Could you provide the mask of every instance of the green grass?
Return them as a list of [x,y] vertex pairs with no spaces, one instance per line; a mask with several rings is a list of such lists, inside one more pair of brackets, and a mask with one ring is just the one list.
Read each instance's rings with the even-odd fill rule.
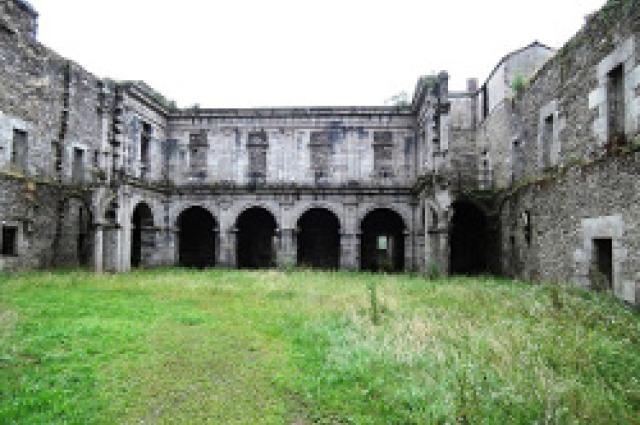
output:
[[210,423],[215,424],[360,424],[463,423],[476,424],[537,423],[640,424],[640,317],[609,296],[567,288],[557,289],[493,279],[457,279],[426,281],[418,277],[339,273],[154,270],[120,275],[94,275],[82,272],[32,273],[0,276],[0,424]]

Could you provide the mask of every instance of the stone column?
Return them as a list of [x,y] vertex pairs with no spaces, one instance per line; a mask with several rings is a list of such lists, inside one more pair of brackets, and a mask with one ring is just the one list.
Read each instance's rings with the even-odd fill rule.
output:
[[425,236],[422,231],[414,235],[415,246],[414,255],[414,270],[421,272],[425,272]]
[[215,226],[212,232],[212,236],[214,239],[214,266],[218,267],[221,263],[221,242],[220,231],[218,227],[219,226]]
[[103,226],[103,246],[102,250],[103,254],[103,270],[113,272],[119,272],[123,271],[121,268],[121,251],[120,247],[121,243],[121,228],[115,224]]
[[94,245],[93,249],[94,271],[97,273],[102,273],[104,269],[103,260],[103,223],[96,223],[94,231]]
[[140,263],[142,267],[149,267],[156,266],[158,262],[158,253],[159,249],[158,242],[158,237],[159,229],[154,226],[144,226],[140,228],[141,234],[141,256]]
[[346,270],[355,271],[358,269],[357,256],[356,258],[357,246],[357,239],[356,235],[347,233],[340,233],[340,268]]
[[167,227],[165,230],[165,245],[166,257],[164,261],[167,265],[171,265],[175,266],[179,265],[179,229],[176,227]]
[[220,260],[219,265],[223,267],[233,268],[237,268],[236,248],[237,234],[238,231],[236,227],[232,227],[223,232],[220,233]]
[[448,229],[444,228],[443,230],[442,228],[438,230],[439,235],[438,240],[439,244],[438,253],[438,261],[439,271],[441,275],[450,275],[450,265],[449,263],[450,257],[449,234]]
[[362,269],[361,247],[362,239],[362,232],[357,232],[354,236],[354,251],[352,255],[354,260],[354,271],[361,271]]
[[413,271],[413,240],[411,232],[406,229],[403,233],[404,243],[404,271],[406,272]]
[[296,230],[291,228],[286,229],[281,229],[279,232],[280,235],[276,255],[278,267],[286,267],[296,265]]

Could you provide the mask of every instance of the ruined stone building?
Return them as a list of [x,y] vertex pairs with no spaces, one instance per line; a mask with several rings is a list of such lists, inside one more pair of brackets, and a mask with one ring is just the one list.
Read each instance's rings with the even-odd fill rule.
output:
[[0,0],[0,246],[0,270],[12,270],[84,266],[99,271],[126,271],[132,268],[177,265],[192,267],[264,267],[298,265],[330,269],[489,273],[537,281],[573,282],[585,286],[609,286],[618,297],[632,303],[640,301],[640,160],[638,132],[640,109],[640,9],[639,0],[610,0],[566,45],[557,51],[536,42],[504,57],[482,84],[470,79],[464,92],[449,91],[447,72],[420,78],[410,105],[371,107],[313,107],[245,109],[179,109],[144,83],[102,80],[37,42],[37,13],[23,0]]

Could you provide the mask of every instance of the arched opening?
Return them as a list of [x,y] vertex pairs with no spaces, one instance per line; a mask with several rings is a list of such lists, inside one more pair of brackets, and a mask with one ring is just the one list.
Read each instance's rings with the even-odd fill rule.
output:
[[484,273],[488,271],[487,262],[487,220],[485,214],[476,206],[469,202],[461,201],[453,204],[453,214],[450,231],[450,273],[471,275]]
[[178,218],[179,237],[178,256],[179,265],[183,267],[200,268],[215,267],[216,249],[216,237],[217,225],[216,221],[210,212],[201,207],[196,206],[189,208],[182,212]]
[[307,211],[300,217],[297,223],[297,264],[300,266],[324,269],[335,269],[339,268],[340,253],[340,224],[338,218],[330,210],[319,208],[315,208]]
[[362,220],[361,227],[361,269],[369,271],[377,271],[400,272],[404,270],[404,233],[405,227],[401,216],[397,213],[389,209],[380,208],[372,211]]
[[238,218],[236,223],[237,233],[237,263],[239,268],[267,268],[275,266],[275,237],[277,225],[276,221],[272,214],[263,208],[254,207],[244,211]]
[[148,253],[149,248],[153,248],[155,244],[153,239],[154,235],[151,231],[153,227],[153,217],[150,207],[145,203],[139,203],[135,208],[132,215],[131,256],[131,266],[135,268],[143,266],[144,259],[148,257]]

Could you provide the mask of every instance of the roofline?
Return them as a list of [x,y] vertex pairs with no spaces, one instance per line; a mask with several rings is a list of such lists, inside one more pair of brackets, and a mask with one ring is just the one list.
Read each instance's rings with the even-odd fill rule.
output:
[[480,87],[486,86],[488,82],[494,75],[501,66],[513,56],[526,50],[533,47],[542,47],[546,49],[551,51],[555,51],[555,49],[549,46],[544,44],[537,40],[536,40],[531,43],[523,47],[513,51],[504,56],[493,69]]
[[116,83],[129,94],[149,107],[166,116],[170,113],[165,106],[160,103],[146,92],[143,88],[136,84],[129,82],[124,83]]
[[317,116],[315,117],[349,116],[386,115],[390,115],[413,116],[413,109],[409,106],[315,106],[313,107],[274,107],[252,108],[186,108],[170,111],[168,115],[172,118],[211,117],[244,118],[267,118],[298,117]]

